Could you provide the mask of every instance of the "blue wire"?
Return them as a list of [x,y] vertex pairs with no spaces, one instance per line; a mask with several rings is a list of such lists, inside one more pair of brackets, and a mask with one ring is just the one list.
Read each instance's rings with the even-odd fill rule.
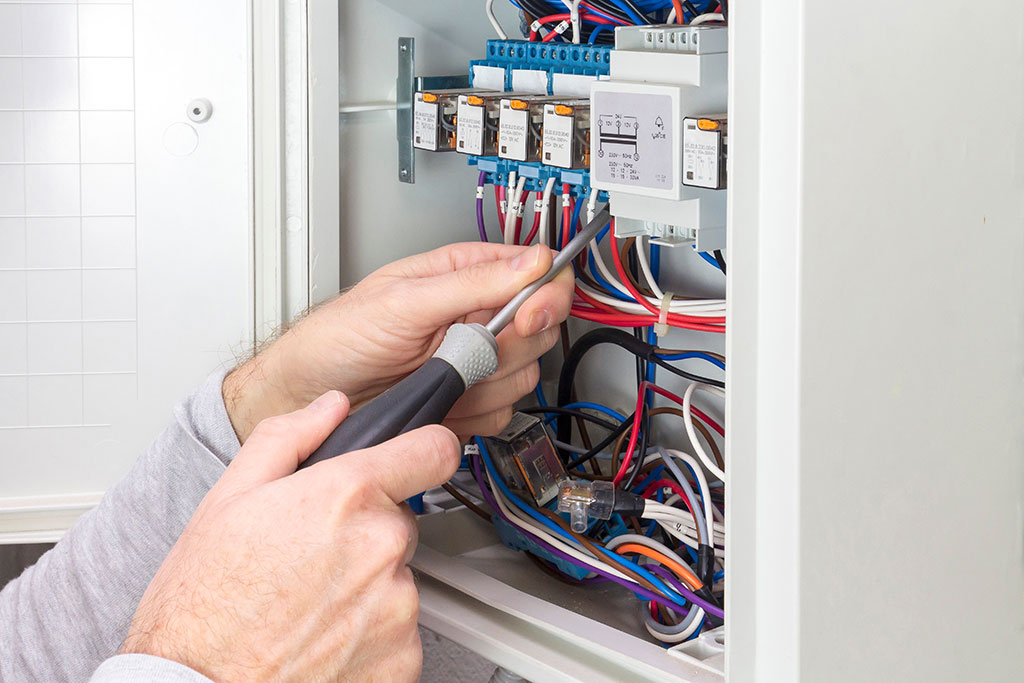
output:
[[661,478],[661,472],[665,470],[665,465],[659,465],[653,470],[649,476],[638,485],[634,487],[633,491],[637,493],[641,492],[647,488],[647,486]]
[[725,576],[725,571],[723,570],[718,570],[713,576],[713,582],[717,583],[719,581]]
[[[569,533],[530,507],[526,505],[505,485],[504,481],[496,470],[485,445],[481,437],[474,437],[487,470],[504,497],[514,505],[533,519],[570,543],[575,545],[576,541]],[[677,603],[681,608],[687,601],[673,589],[638,564],[600,546],[596,546],[599,552],[609,560],[621,566],[629,569],[646,579],[669,597],[669,601]]]
[[570,238],[574,236],[577,230],[580,212],[584,202],[581,196],[575,203],[571,217],[570,232]]
[[615,25],[607,24],[596,24],[594,29],[591,33],[588,39],[588,44],[594,44],[597,37],[602,31],[607,30],[613,29]]
[[587,256],[590,273],[595,280],[605,291],[609,295],[619,300],[629,302],[635,301],[630,297],[626,296],[614,288],[602,275],[597,268],[592,252],[588,250]]
[[712,255],[707,252],[699,251],[698,254],[707,262],[711,265],[720,270],[719,266],[717,262]]
[[682,354],[665,355],[659,354],[659,358],[666,361],[674,361],[690,359],[699,359],[704,360],[714,365],[724,371],[725,369],[725,363],[716,357],[700,352],[687,352]]
[[591,402],[576,402],[563,406],[568,409],[588,409],[600,412],[621,422],[625,421],[627,418],[622,414],[606,406]]
[[632,10],[629,6],[622,3],[617,0],[609,0],[634,21],[635,24],[640,25],[644,25],[646,22]]

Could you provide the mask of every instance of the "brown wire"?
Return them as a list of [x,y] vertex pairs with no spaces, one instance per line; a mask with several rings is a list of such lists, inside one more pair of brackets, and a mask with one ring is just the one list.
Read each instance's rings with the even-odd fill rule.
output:
[[442,488],[463,505],[488,522],[492,522],[492,516],[486,512],[467,497],[448,483],[443,483]]
[[547,562],[528,551],[525,551],[527,558],[546,574],[568,585],[577,586],[585,585],[583,582],[564,574],[553,567]]

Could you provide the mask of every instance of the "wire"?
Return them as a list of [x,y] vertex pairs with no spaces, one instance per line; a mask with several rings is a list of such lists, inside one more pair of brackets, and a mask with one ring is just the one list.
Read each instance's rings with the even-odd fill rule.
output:
[[727,274],[726,265],[725,261],[722,254],[721,250],[713,250],[713,256],[717,266],[721,271],[723,275]]
[[488,240],[485,226],[483,200],[487,174],[482,171],[479,174],[476,192],[476,211],[479,235],[482,242],[487,242]]
[[692,420],[691,409],[692,395],[699,389],[722,398],[726,397],[724,391],[716,387],[699,383],[694,383],[687,388],[682,399],[684,425],[696,455],[704,466],[721,481],[726,482],[725,472],[717,466],[705,452],[697,439]]
[[485,7],[485,10],[489,21],[500,39],[507,40],[508,36],[502,28],[494,12],[493,8],[494,0],[487,0]]
[[615,424],[596,416],[578,409],[567,407],[548,406],[546,407],[529,407],[519,409],[519,412],[530,414],[541,414],[564,415],[584,419],[606,429],[615,430],[619,425]]

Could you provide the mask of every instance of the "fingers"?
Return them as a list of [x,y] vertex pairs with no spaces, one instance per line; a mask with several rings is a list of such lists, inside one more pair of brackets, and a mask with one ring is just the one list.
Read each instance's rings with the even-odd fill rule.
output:
[[540,374],[539,363],[533,361],[511,374],[495,381],[485,382],[475,385],[459,399],[448,414],[448,418],[455,419],[471,417],[490,413],[500,408],[512,406],[517,400],[530,393],[536,385]]
[[498,308],[504,305],[523,288],[543,275],[551,265],[552,253],[547,247],[538,245],[525,249],[520,249],[510,258],[482,261],[469,266],[441,274],[410,281],[410,300],[414,295],[417,315],[424,323],[441,326],[475,311]]
[[522,337],[528,337],[555,326],[564,321],[569,315],[572,301],[575,278],[570,267],[559,273],[554,280],[541,288],[528,299],[517,312],[514,322],[515,331]]
[[510,423],[513,413],[513,408],[509,405],[488,413],[472,417],[455,419],[446,419],[444,423],[451,431],[463,438],[474,435],[485,436],[492,436],[498,434]]
[[509,259],[528,249],[524,246],[507,245],[496,243],[458,243],[441,247],[432,251],[398,260],[379,269],[377,273],[393,277],[424,278],[452,272],[483,263]]
[[431,425],[408,432],[377,446],[348,454],[341,458],[336,458],[317,465],[325,475],[330,476],[332,472],[342,480],[350,479],[352,470],[358,471],[395,503],[399,503],[410,497],[446,482],[457,470],[461,457],[461,449],[457,438],[451,431],[439,425]]
[[287,476],[321,444],[331,432],[347,416],[349,405],[348,397],[337,391],[329,391],[304,408],[287,414],[262,420],[255,428],[218,484],[219,488],[237,492]]

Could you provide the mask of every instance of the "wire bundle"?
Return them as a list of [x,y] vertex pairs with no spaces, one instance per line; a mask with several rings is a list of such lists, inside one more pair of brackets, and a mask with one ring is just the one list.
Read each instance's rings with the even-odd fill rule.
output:
[[[710,20],[724,20],[727,15],[727,0],[509,0],[522,11],[527,29],[523,33],[531,40],[600,44],[613,44],[613,29],[617,26],[646,25],[669,23],[703,23]],[[487,15],[499,37],[506,40],[507,35],[498,22],[493,12],[493,0],[487,0]]]

